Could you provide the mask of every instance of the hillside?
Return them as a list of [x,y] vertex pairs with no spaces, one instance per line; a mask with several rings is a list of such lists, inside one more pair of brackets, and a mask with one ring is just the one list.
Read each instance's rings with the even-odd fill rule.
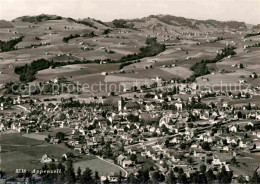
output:
[[[190,19],[168,15],[153,15],[139,19],[134,19],[128,20],[118,19],[111,22],[104,22],[91,18],[75,19],[52,15],[42,14],[38,16],[27,16],[19,17],[11,21],[1,21],[0,34],[0,73],[0,85],[11,81],[15,82],[26,81],[42,81],[51,80],[59,76],[69,77],[74,81],[84,82],[90,79],[92,82],[109,81],[122,77],[123,81],[128,80],[132,81],[137,78],[141,80],[150,79],[156,76],[159,76],[167,80],[175,78],[192,81],[197,79],[202,81],[201,74],[208,74],[213,71],[219,72],[219,78],[224,77],[223,71],[234,73],[234,81],[237,81],[240,73],[235,74],[238,69],[227,67],[231,65],[227,60],[239,65],[240,62],[246,62],[250,67],[242,69],[248,74],[259,71],[253,65],[259,56],[259,53],[255,47],[259,46],[259,36],[257,26],[249,25],[243,22],[238,22],[234,21],[224,22],[213,20],[200,20]],[[220,59],[214,60],[225,48],[231,48],[238,54],[228,59],[229,54],[225,54]],[[37,60],[46,61],[46,65],[41,66],[31,70],[30,66],[22,67]],[[101,72],[109,72],[114,74],[108,77],[101,75]],[[252,65],[245,60],[245,54],[250,57]],[[26,70],[18,72],[16,68],[20,66]],[[258,84],[257,80],[253,80],[254,84]],[[117,72],[122,69],[125,73]],[[155,41],[151,38],[156,37]],[[203,60],[207,61],[205,64]],[[66,68],[67,65],[71,66]]]
[[231,21],[223,22],[215,20],[204,20],[206,21],[201,20],[189,19],[182,17],[178,17],[170,15],[153,15],[139,19],[126,20],[128,25],[129,24],[133,24],[135,28],[143,29],[147,29],[153,31],[159,31],[172,32],[179,33],[184,31],[187,32],[210,32],[228,30],[243,30],[243,31],[247,29],[247,25],[243,22]]
[[4,20],[0,20],[0,28],[14,28],[14,25],[13,24],[9,22]]

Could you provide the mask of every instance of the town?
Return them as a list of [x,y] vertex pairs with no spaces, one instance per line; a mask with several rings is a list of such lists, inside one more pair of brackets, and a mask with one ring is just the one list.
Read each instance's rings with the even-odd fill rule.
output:
[[67,18],[59,16],[42,14],[37,16],[23,16],[10,21],[1,20],[0,25],[0,170],[0,183],[165,183],[169,184],[188,183],[260,183],[260,111],[259,54],[260,40],[259,25],[250,25],[240,22],[189,19],[167,15],[153,15],[140,19],[116,19],[111,22],[103,22],[92,18],[80,19]]

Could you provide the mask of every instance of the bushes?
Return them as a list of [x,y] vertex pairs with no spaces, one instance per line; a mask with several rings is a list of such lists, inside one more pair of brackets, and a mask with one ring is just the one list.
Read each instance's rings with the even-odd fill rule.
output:
[[71,33],[71,35],[67,37],[63,37],[63,42],[68,43],[69,40],[71,39],[80,37],[80,35],[78,34],[72,35]]
[[147,46],[143,47],[140,48],[140,52],[136,54],[130,54],[121,58],[119,62],[124,62],[128,61],[137,60],[141,59],[145,57],[149,57],[154,56],[164,51],[165,51],[165,45],[163,44],[158,43],[156,38],[147,38],[146,42]]
[[105,34],[109,34],[111,30],[109,29],[105,29],[102,34],[104,35]]
[[76,21],[76,23],[82,24],[86,26],[93,27],[91,28],[99,29],[97,27],[92,24],[94,23],[82,21]]
[[196,80],[197,77],[205,75],[210,74],[210,70],[207,66],[205,62],[202,62],[194,64],[191,68],[192,71],[194,71],[194,74],[187,79],[187,80],[192,82]]
[[218,38],[210,42],[210,43],[214,43],[218,41],[224,40],[224,38],[222,37],[218,37]]
[[21,36],[21,37],[7,41],[1,41],[0,39],[0,48],[2,52],[6,52],[10,51],[15,50],[14,46],[23,40],[24,36]]
[[234,47],[229,47],[222,49],[220,53],[218,53],[216,57],[214,59],[208,60],[203,60],[198,63],[194,64],[191,68],[192,71],[194,71],[194,74],[187,79],[187,81],[194,82],[196,79],[198,77],[209,74],[211,69],[207,67],[207,64],[210,63],[214,63],[218,62],[226,57],[231,55],[232,56],[236,54],[237,53],[233,50],[237,49]]
[[68,18],[68,20],[72,21],[79,24],[83,24],[83,25],[97,29],[99,29],[95,26],[94,26],[92,22],[80,21],[78,21],[72,18]]
[[237,49],[234,47],[229,47],[222,49],[220,54],[219,52],[216,57],[214,57],[216,58],[212,60],[213,63],[217,62],[221,60],[226,57],[231,55],[232,56],[236,54],[237,53],[233,50]]
[[123,19],[116,19],[112,21],[113,25],[118,28],[133,28],[134,25],[132,24],[127,25],[127,21]]
[[226,57],[231,55],[232,56],[236,54],[237,53],[233,50],[237,49],[234,47],[227,47],[223,49],[222,49],[220,53],[218,53],[216,57],[214,59],[208,60],[202,60],[202,62],[207,63],[214,63],[218,62]]
[[91,38],[95,36],[95,34],[93,31],[87,34],[83,34],[82,36],[78,34],[72,35],[71,33],[70,36],[66,37],[63,37],[63,42],[68,43],[69,40],[74,38],[83,37],[87,37]]
[[256,43],[254,44],[247,47],[247,48],[256,47],[260,47],[260,43]]
[[253,37],[251,36],[256,36],[260,35],[260,32],[256,33],[252,33],[246,34],[244,38]]
[[136,60],[138,61],[125,62],[120,64],[119,66],[119,70],[123,69],[124,67],[132,64],[140,62],[140,60]]
[[36,22],[40,22],[46,20],[60,20],[63,18],[60,16],[52,16],[46,15],[42,14],[44,15],[34,16],[25,16],[20,19],[24,22],[29,22],[31,23]]
[[44,59],[34,60],[30,65],[27,64],[23,66],[19,66],[15,68],[15,73],[19,75],[20,75],[20,81],[25,82],[30,82],[34,80],[35,79],[35,75],[37,72],[38,71],[49,68],[49,67],[53,66],[53,67],[65,65],[66,63],[55,62],[55,64],[53,61],[49,61]]

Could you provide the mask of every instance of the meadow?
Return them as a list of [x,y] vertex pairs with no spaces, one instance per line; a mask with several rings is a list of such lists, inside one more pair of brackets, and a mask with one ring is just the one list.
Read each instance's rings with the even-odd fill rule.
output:
[[96,158],[94,159],[77,162],[74,165],[75,171],[79,166],[84,172],[85,168],[89,168],[90,169],[94,172],[96,171],[98,172],[100,176],[104,176],[108,175],[112,172],[113,173],[117,173],[118,175],[121,170],[123,176],[127,175],[126,174],[125,171],[117,166],[114,165],[98,158]]
[[25,169],[31,171],[34,169],[40,169],[43,165],[40,160],[44,154],[60,159],[64,153],[72,152],[64,144],[54,145],[46,143],[44,141],[36,139],[26,137],[19,133],[12,133],[10,134],[1,134],[1,149],[2,147],[1,160],[2,160],[1,167],[7,175],[12,175],[15,173],[15,169]]

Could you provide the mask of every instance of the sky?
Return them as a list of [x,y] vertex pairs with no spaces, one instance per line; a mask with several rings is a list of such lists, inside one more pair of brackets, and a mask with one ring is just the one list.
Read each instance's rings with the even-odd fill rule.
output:
[[150,15],[165,14],[203,20],[212,19],[223,21],[228,21],[232,20],[241,21],[251,24],[260,24],[260,0],[0,0],[0,19],[9,20],[22,16],[27,15],[51,14],[65,17],[82,18],[90,17],[104,21],[110,21],[121,18],[128,19],[145,17]]

